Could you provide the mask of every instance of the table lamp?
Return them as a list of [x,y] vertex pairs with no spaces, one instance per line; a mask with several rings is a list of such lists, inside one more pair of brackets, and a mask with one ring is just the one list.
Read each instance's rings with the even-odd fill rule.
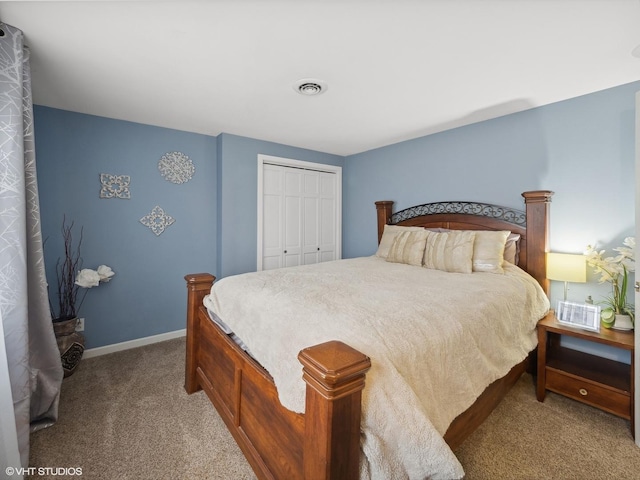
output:
[[568,282],[579,283],[586,283],[586,259],[584,255],[578,254],[553,253],[549,252],[546,254],[547,274],[547,278],[551,280],[564,281],[564,300],[567,301]]

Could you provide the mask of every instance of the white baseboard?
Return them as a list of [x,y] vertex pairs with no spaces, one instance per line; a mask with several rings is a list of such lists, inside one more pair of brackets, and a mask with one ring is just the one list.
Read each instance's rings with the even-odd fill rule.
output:
[[83,354],[83,358],[90,358],[107,354],[117,352],[151,344],[186,336],[186,329],[174,331],[142,338],[90,349],[85,350]]

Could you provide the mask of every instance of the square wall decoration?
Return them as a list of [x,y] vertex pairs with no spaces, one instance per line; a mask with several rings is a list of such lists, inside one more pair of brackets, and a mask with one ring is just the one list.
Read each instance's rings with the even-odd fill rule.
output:
[[107,199],[115,198],[122,199],[131,199],[130,186],[131,179],[129,175],[114,175],[106,173],[101,173],[100,176],[101,187],[100,194],[100,198]]

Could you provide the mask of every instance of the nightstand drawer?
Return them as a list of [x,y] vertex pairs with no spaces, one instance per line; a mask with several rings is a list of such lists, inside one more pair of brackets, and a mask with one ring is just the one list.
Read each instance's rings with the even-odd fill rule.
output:
[[628,419],[630,418],[631,406],[631,399],[629,394],[602,384],[595,383],[583,378],[577,377],[562,371],[547,367],[546,372],[546,387],[547,389],[610,412]]

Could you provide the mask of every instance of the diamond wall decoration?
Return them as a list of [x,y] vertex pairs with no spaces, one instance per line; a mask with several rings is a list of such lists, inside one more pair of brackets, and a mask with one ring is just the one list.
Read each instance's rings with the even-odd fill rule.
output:
[[100,176],[101,187],[100,194],[100,198],[107,199],[113,198],[126,199],[130,199],[131,197],[129,188],[131,179],[129,175],[113,175],[105,173],[101,173]]
[[175,219],[165,213],[165,211],[159,206],[155,206],[149,214],[144,216],[140,220],[141,223],[146,226],[157,236],[161,235],[165,230],[167,228],[175,222]]

